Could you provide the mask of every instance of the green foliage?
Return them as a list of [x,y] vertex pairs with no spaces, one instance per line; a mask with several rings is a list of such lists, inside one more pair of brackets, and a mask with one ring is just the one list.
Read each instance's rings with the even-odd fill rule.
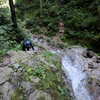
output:
[[100,56],[100,53],[97,53],[98,56]]
[[38,9],[34,11],[34,16],[39,16],[40,14],[40,9]]
[[43,46],[39,45],[37,45],[38,47],[44,49],[42,50],[46,50]]
[[[24,67],[25,69],[25,71],[22,71],[23,75],[23,77],[26,81],[30,81],[30,76],[32,76],[41,79],[41,80],[37,85],[36,83],[36,88],[40,90],[42,90],[50,94],[52,98],[53,96],[54,100],[57,98],[57,100],[72,100],[70,96],[69,90],[68,89],[64,87],[64,83],[61,80],[61,76],[62,72],[63,72],[61,68],[61,64],[56,61],[54,62],[50,61],[50,64],[54,64],[52,63],[56,64],[56,66],[58,70],[59,71],[56,71],[53,69],[48,66],[50,65],[46,65],[42,64],[39,66],[40,65],[34,66],[31,68],[30,68],[23,64],[19,64],[19,65]],[[18,100],[22,96],[24,96],[24,89],[22,84],[19,84],[19,86],[15,91],[15,93],[11,96],[11,100],[15,100],[16,97],[16,100]],[[47,59],[45,60],[50,60],[50,56],[55,55],[57,55],[50,52],[46,52],[44,53],[43,53],[45,58]],[[19,63],[17,59],[13,60],[16,61],[18,63]],[[27,97],[23,99],[23,100],[27,100]]]
[[[26,72],[24,74],[25,79],[28,81],[29,81],[29,76],[33,76],[38,77],[41,79],[41,83],[40,81],[39,86],[37,84],[37,88],[41,90],[44,90],[51,94],[52,97],[53,95],[53,98],[61,98],[57,100],[65,100],[67,98],[69,100],[71,100],[70,96],[69,98],[70,94],[71,93],[69,93],[65,90],[69,90],[66,88],[62,86],[64,85],[62,81],[62,85],[58,83],[61,82],[60,79],[61,78],[58,73],[54,73],[54,71],[50,68],[48,67],[50,66],[37,66],[34,70],[34,66],[33,68],[24,67],[26,68]],[[56,90],[57,88],[59,92],[58,92],[59,93],[55,95],[55,92],[50,92],[50,90],[55,91],[57,92],[57,90]],[[62,68],[61,67],[61,64],[58,64],[59,67],[60,65],[60,67],[57,68]],[[45,54],[52,55],[48,53],[47,53]],[[61,71],[62,73],[61,69],[59,69]]]
[[47,40],[48,44],[50,41],[49,37]]
[[65,47],[64,44],[60,43],[58,43],[55,45],[59,48],[63,49]]
[[26,19],[26,26],[27,28],[31,28],[35,26],[36,22],[35,19]]
[[[61,100],[65,100],[67,96],[67,100],[70,100],[69,96],[70,94],[71,93],[67,92],[68,88],[66,87],[60,87],[59,85],[57,89],[61,92],[61,96],[58,96],[63,99]],[[73,99],[72,98],[72,100],[73,100]]]
[[10,23],[11,23],[10,15],[9,12],[8,8],[0,8],[0,25],[4,25]]
[[65,37],[63,37],[60,39],[64,42],[68,42],[67,41]]
[[[100,36],[99,37],[98,14],[98,6],[100,5],[100,1],[98,0],[74,0],[74,2],[73,2],[70,0],[61,0],[56,2],[52,0],[47,3],[48,2],[44,1],[43,6],[43,14],[44,15],[40,16],[40,1],[38,0],[34,0],[34,3],[32,0],[28,1],[22,0],[23,1],[18,1],[16,0],[17,15],[19,19],[21,16],[25,18],[20,18],[22,19],[26,18],[25,24],[26,22],[26,28],[29,28],[33,34],[45,34],[45,35],[50,37],[55,36],[59,29],[59,23],[60,21],[64,21],[65,25],[65,30],[64,37],[63,37],[60,39],[64,42],[68,42],[67,40],[69,37],[71,41],[71,37],[72,38],[76,40],[76,42],[70,41],[71,44],[75,44],[79,43],[78,39],[80,39],[80,40],[84,38],[85,39],[93,41],[95,40],[99,40]],[[41,30],[42,25],[43,26],[46,26],[44,27],[48,30],[47,31]],[[61,47],[62,49],[62,46]]]
[[95,78],[91,77],[90,76],[90,80],[91,84],[95,81]]
[[21,87],[16,88],[15,93],[11,96],[10,100],[23,100],[19,97],[23,96],[23,89],[24,91],[23,87],[19,86]]
[[0,45],[0,58],[4,57],[4,56],[8,50],[14,49],[15,50],[22,50],[22,45],[17,43],[19,41],[20,44],[20,41],[27,37],[28,37],[26,32],[24,31],[26,30],[23,30],[20,28],[17,29],[17,33],[18,32],[17,34],[14,28],[13,28],[11,24],[7,24],[9,25],[1,26],[0,27],[0,42],[1,40]]

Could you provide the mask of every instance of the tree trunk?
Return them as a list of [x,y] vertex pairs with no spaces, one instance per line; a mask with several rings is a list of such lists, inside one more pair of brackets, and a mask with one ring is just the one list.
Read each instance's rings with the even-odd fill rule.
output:
[[42,0],[40,0],[40,13],[42,16]]
[[12,26],[16,28],[17,28],[17,24],[16,20],[15,9],[13,2],[13,0],[9,0],[9,2],[11,13],[12,20],[14,25]]
[[98,35],[100,31],[100,6],[98,6]]
[[98,20],[99,24],[99,28],[100,26],[100,6],[98,6],[98,16],[99,22]]

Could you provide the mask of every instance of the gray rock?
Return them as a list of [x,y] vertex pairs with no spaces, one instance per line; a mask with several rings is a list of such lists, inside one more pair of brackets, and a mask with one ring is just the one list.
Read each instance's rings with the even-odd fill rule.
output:
[[97,63],[100,63],[100,60],[97,60]]
[[14,68],[18,69],[20,65],[17,63],[12,65],[14,66]]
[[38,39],[36,37],[33,41],[36,43],[38,43]]
[[95,55],[93,51],[87,51],[87,57],[91,58]]
[[24,89],[25,87],[25,91],[27,91],[31,90],[33,86],[31,85],[34,85],[29,82],[26,82],[22,81],[22,83],[21,83],[23,87]]
[[4,66],[2,65],[4,64],[0,62],[0,67]]
[[11,50],[7,52],[8,55],[12,57],[12,56],[18,52],[15,52],[17,51]]
[[7,82],[3,85],[2,91],[4,100],[10,100],[10,96],[14,93],[14,89],[15,89],[13,85],[11,83]]
[[0,68],[0,84],[1,84],[7,81],[9,78],[10,73],[14,70],[13,69],[8,67],[4,67]]
[[51,63],[50,68],[53,68],[56,72],[58,70],[56,66],[53,64],[52,65]]
[[38,83],[41,81],[39,78],[32,76],[30,76],[30,80],[33,82]]
[[22,71],[24,67],[22,67],[17,70],[20,72]]
[[34,92],[29,95],[29,99],[27,100],[38,100],[40,98],[44,98],[46,100],[51,100],[51,99],[50,95],[42,91],[36,90]]
[[43,39],[39,39],[39,40],[42,44],[43,40]]
[[84,51],[82,55],[85,57],[87,57],[87,51]]
[[50,59],[53,60],[58,61],[56,62],[62,63],[62,58],[61,57],[56,55],[54,55],[50,56]]

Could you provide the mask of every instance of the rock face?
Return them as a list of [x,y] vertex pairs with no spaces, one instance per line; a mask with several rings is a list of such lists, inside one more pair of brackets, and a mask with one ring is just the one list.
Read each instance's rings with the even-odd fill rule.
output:
[[[62,98],[69,97],[69,100],[71,100],[72,97],[74,97],[74,93],[73,92],[72,87],[67,78],[68,74],[66,71],[66,74],[61,74],[64,72],[61,70],[61,66],[62,60],[60,56],[44,51],[37,54],[34,53],[36,52],[30,51],[25,52],[23,51],[15,51],[11,50],[6,53],[11,57],[10,59],[10,63],[8,64],[4,67],[0,67],[0,100],[24,100],[22,99],[29,100],[62,100]],[[82,61],[84,62],[80,68],[82,71],[82,73],[86,73],[87,77],[86,78],[86,83],[85,87],[87,91],[91,94],[92,98],[95,98],[92,100],[100,100],[100,57],[95,54],[91,51],[87,51],[87,49],[85,48],[75,46],[67,48],[65,51],[64,50],[61,54],[63,57],[66,53],[69,57],[70,56],[72,62],[74,62],[76,58],[79,62],[79,65]],[[69,88],[65,90],[63,87],[68,87]],[[71,92],[70,96],[66,93],[68,93]],[[60,52],[59,50],[58,55]],[[77,54],[76,56],[74,55]],[[77,62],[73,63],[74,64]]]
[[[6,65],[8,66],[2,67],[0,69],[0,100],[56,100],[57,97],[58,99],[60,95],[62,99],[64,95],[60,92],[62,91],[57,89],[58,85],[60,86],[62,82],[62,77],[61,79],[62,73],[61,69],[56,68],[58,67],[61,68],[61,59],[59,56],[51,54],[52,53],[46,52],[42,52],[38,54],[34,54],[36,53],[32,51],[23,52],[25,51],[15,51],[11,50],[7,52],[7,56],[8,54],[11,58],[10,59],[10,63]],[[72,92],[69,96],[70,100],[71,99],[73,95],[74,97],[72,90],[71,86],[70,84],[70,88],[68,91]],[[69,84],[68,81],[67,84]],[[63,100],[61,99],[60,99],[58,100]]]
[[87,53],[87,57],[90,57],[91,58],[95,55],[93,51],[88,51]]
[[[95,98],[92,100],[100,100],[100,79],[99,81],[100,77],[100,57],[95,54],[94,52],[86,50],[88,49],[86,48],[84,48],[80,46],[73,46],[69,47],[66,49],[61,51],[56,49],[55,47],[53,48],[53,47],[49,49],[47,48],[50,47],[46,45],[46,47],[43,43],[39,44],[43,46],[47,49],[45,50],[52,51],[52,49],[54,49],[54,51],[58,51],[55,53],[60,54],[61,54],[62,58],[65,54],[67,54],[71,57],[71,61],[74,62],[74,58],[75,60],[76,58],[79,62],[79,65],[82,61],[82,66],[80,66],[80,67],[82,71],[82,73],[86,73],[86,77],[87,75],[86,79],[83,80],[86,80],[86,84],[85,88],[91,95],[92,93],[91,97],[92,96],[91,98]],[[63,34],[62,28],[64,25],[64,23],[61,27],[60,29],[59,27],[59,32],[62,32]],[[67,82],[65,77],[63,77],[63,80]],[[53,57],[53,60],[58,59],[55,57]],[[76,57],[73,55],[76,53],[77,53]],[[56,60],[61,62],[63,61],[61,60]],[[70,49],[70,52],[73,52],[71,53],[69,53],[69,52]],[[79,55],[79,59],[78,57]],[[33,41],[34,43],[34,40]],[[52,60],[52,57],[51,58]],[[75,61],[77,62],[76,60]]]
[[87,59],[87,64],[85,66],[85,70],[84,68],[85,72],[89,73],[88,74],[87,87],[87,88],[91,93],[94,97],[94,100],[100,100],[100,63],[96,62],[98,61],[98,57],[94,56],[92,59],[88,58]]
[[85,62],[83,66],[81,66],[83,69],[83,73],[87,73],[87,78],[86,87],[87,91],[89,91],[92,95],[94,99],[95,100],[100,100],[100,64],[99,60],[100,62],[100,57],[95,54],[93,53],[95,52],[89,51],[88,51],[83,48],[83,50],[82,50],[80,48],[79,52],[81,50],[83,52],[80,53],[80,54],[85,57],[86,58],[84,58],[86,62]]
[[39,98],[43,100],[43,99],[47,100],[51,100],[51,99],[50,95],[49,95],[42,91],[36,90],[34,92],[29,95],[29,100],[35,100],[39,99]]
[[[65,57],[66,54],[66,64],[68,60],[69,63],[71,63],[66,65],[66,66],[68,65],[72,65],[69,67],[77,66],[75,67],[79,69],[76,70],[80,70],[79,71],[81,70],[81,73],[84,74],[85,74],[85,78],[79,82],[85,84],[83,83],[87,83],[85,85],[85,89],[87,90],[89,94],[88,93],[88,97],[89,97],[91,98],[87,100],[100,100],[100,64],[99,60],[100,62],[100,57],[95,54],[93,54],[95,53],[91,51],[87,51],[87,49],[80,46],[71,46],[73,47],[68,47],[64,52],[65,54],[62,53],[61,55]],[[70,77],[73,79],[76,79],[74,83],[77,83],[75,82],[79,81],[80,78],[79,76],[78,79],[77,78],[73,76],[73,77],[66,75],[67,76],[70,78]],[[80,91],[79,96],[77,96],[81,98],[82,99],[77,99],[80,100],[86,100],[84,99],[83,99],[81,93],[82,89],[81,92],[80,89],[77,90],[79,91],[76,91],[73,93]],[[74,75],[73,74],[73,72],[76,71],[75,69],[71,70],[69,69],[72,69],[68,67],[68,73],[71,72],[70,74]],[[65,62],[65,61],[62,57],[62,62]],[[67,69],[65,66],[65,70]],[[77,75],[77,72],[76,74],[75,76]],[[80,77],[81,76],[80,74],[79,74]],[[72,83],[72,80],[70,79],[71,81]],[[86,96],[85,94],[84,98],[85,96]],[[80,86],[81,88],[81,85]]]

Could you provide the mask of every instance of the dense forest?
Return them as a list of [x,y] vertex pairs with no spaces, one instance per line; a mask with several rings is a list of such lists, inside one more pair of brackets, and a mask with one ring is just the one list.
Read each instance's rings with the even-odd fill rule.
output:
[[[63,43],[67,42],[71,45],[75,45],[79,44],[83,46],[89,48],[87,49],[92,50],[99,54],[100,54],[100,0],[49,0],[14,0],[16,1],[11,0],[7,1],[9,0],[0,0],[0,56],[4,56],[8,50],[14,49],[15,50],[20,50],[22,49],[21,45],[22,43],[21,41],[25,38],[29,38],[26,29],[29,29],[32,33],[33,34],[44,35],[48,37],[52,37],[58,34],[59,27],[59,23],[62,22],[64,23],[64,28],[65,26],[64,32],[62,37],[59,37]],[[6,3],[8,3],[8,6],[5,6]],[[41,28],[44,27],[45,27],[45,29]]]

